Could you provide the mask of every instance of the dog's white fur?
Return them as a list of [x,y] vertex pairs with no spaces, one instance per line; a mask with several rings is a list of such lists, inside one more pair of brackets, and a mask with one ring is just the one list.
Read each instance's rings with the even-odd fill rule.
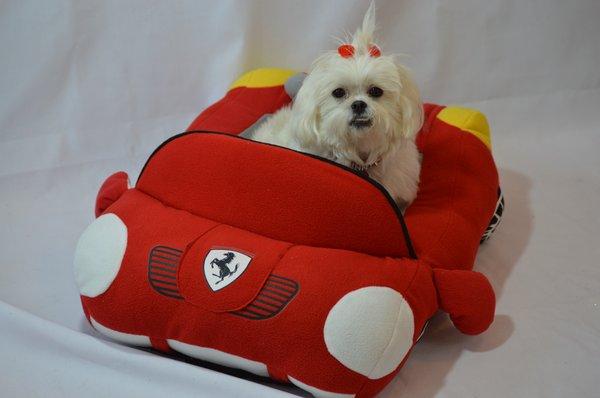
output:
[[[415,143],[415,135],[421,127],[423,119],[422,105],[417,89],[406,68],[399,64],[393,56],[385,55],[374,57],[369,56],[369,46],[374,45],[375,11],[372,2],[361,25],[351,39],[356,52],[352,58],[343,58],[336,52],[325,53],[314,62],[292,105],[279,110],[254,133],[253,139],[321,156],[345,165],[366,169],[369,176],[383,185],[400,206],[405,207],[416,197],[420,170],[420,158]],[[360,120],[370,119],[371,126],[357,126],[350,123],[358,116],[351,110],[351,104],[356,101],[363,101],[368,105]],[[383,95],[377,98],[368,95],[368,89],[379,86],[383,91]],[[347,94],[341,98],[335,98],[331,93],[337,88],[343,88]]]

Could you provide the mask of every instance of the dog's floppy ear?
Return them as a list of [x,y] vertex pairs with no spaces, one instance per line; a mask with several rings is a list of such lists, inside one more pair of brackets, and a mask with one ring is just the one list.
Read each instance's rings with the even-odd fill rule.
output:
[[294,100],[292,118],[291,117],[292,125],[297,129],[296,133],[298,137],[302,142],[303,146],[309,146],[317,143],[318,135],[318,122],[319,118],[317,97],[315,99],[315,83],[309,74],[304,80]]
[[401,111],[402,120],[401,125],[401,132],[404,137],[411,138],[419,131],[423,123],[423,106],[417,86],[413,80],[410,72],[407,68],[396,62],[396,64],[401,84],[401,88],[399,100],[399,104]]

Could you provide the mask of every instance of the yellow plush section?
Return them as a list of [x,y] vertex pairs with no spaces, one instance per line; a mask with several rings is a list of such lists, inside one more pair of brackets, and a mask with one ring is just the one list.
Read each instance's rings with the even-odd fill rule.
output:
[[260,68],[247,72],[235,81],[229,88],[230,90],[239,87],[257,88],[272,87],[282,85],[292,76],[298,72],[289,69],[267,68]]
[[448,106],[438,113],[437,118],[448,124],[455,126],[474,135],[478,138],[491,150],[491,137],[487,120],[485,116],[480,112],[474,109],[452,106]]

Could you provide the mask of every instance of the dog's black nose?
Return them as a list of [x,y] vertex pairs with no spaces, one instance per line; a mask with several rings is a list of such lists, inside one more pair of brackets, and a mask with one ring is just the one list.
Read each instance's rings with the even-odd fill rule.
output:
[[355,114],[359,115],[363,113],[367,107],[367,105],[364,101],[360,100],[356,100],[358,101],[354,101],[351,105],[351,108]]

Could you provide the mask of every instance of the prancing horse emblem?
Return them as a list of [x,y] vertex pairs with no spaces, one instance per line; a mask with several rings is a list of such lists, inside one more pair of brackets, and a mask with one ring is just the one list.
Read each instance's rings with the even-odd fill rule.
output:
[[215,264],[219,269],[219,275],[213,273],[212,275],[221,278],[214,284],[218,284],[224,280],[224,278],[233,275],[238,269],[240,263],[236,263],[235,268],[232,270],[230,269],[228,264],[232,262],[236,255],[232,252],[227,252],[222,260],[216,258],[211,261],[211,268],[215,269],[214,268]]
[[250,256],[232,250],[220,249],[216,249],[209,251],[204,262],[204,271],[206,279],[210,287],[214,292],[227,286],[237,279],[246,269],[252,260]]

